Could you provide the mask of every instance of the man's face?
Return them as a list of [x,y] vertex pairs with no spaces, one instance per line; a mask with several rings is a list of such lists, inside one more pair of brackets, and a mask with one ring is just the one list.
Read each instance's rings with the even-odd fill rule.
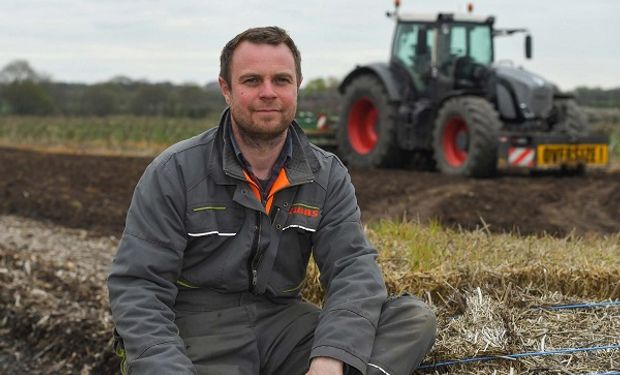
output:
[[234,126],[251,136],[261,140],[271,140],[283,134],[293,120],[296,112],[298,84],[296,74],[294,58],[288,47],[284,44],[275,45],[263,44],[256,44],[244,41],[234,50],[230,70],[231,82],[230,86],[220,76],[219,81],[222,92],[230,108]]

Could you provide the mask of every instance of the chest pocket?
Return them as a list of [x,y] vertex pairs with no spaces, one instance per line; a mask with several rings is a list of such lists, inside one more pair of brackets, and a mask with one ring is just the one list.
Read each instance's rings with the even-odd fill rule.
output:
[[300,233],[312,234],[317,230],[321,215],[319,207],[310,204],[302,203],[293,203],[289,209],[286,221],[283,226],[282,230],[294,230]]
[[242,210],[229,202],[228,204],[210,203],[196,204],[192,205],[187,215],[187,221],[186,230],[189,238],[214,237],[231,237],[236,236],[242,224],[243,218]]
[[[188,205],[186,216],[186,232],[188,240],[183,259],[183,268],[181,274],[182,285],[227,287],[226,276],[230,273],[228,268],[229,264],[235,264],[239,262],[238,258],[243,255],[230,250],[236,248],[240,248],[239,241],[244,242],[245,236],[240,234],[244,221],[244,209],[235,203],[229,201],[224,204],[211,202]],[[240,278],[246,277],[244,272]],[[237,275],[232,276],[233,280]]]

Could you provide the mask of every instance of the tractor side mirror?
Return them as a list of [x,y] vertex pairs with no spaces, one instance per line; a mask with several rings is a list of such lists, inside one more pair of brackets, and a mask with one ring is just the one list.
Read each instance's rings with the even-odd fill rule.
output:
[[532,57],[532,47],[533,49],[532,43],[532,39],[531,35],[527,34],[525,38],[525,54],[527,59],[531,59]]

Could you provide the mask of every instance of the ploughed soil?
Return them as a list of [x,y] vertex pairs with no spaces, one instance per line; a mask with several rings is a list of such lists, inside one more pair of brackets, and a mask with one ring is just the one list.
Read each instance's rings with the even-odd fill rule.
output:
[[[620,171],[589,172],[582,176],[532,175],[505,175],[490,179],[469,179],[442,175],[438,173],[403,170],[377,170],[351,169],[351,174],[364,221],[368,223],[385,218],[405,220],[435,221],[447,226],[466,229],[484,228],[493,232],[512,232],[526,235],[547,233],[557,236],[566,236],[572,232],[578,235],[615,233],[620,231]],[[122,232],[126,212],[134,187],[151,158],[135,157],[72,155],[0,148],[0,214],[11,214],[51,221],[64,226],[87,229],[101,234],[118,236]]]

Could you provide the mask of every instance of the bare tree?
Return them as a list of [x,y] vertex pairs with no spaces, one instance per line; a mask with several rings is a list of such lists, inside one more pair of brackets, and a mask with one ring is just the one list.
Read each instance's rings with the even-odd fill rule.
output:
[[31,67],[27,60],[17,59],[6,65],[0,72],[0,83],[9,84],[7,83],[30,81],[35,83],[48,82],[51,80],[51,76],[45,73],[38,72]]

